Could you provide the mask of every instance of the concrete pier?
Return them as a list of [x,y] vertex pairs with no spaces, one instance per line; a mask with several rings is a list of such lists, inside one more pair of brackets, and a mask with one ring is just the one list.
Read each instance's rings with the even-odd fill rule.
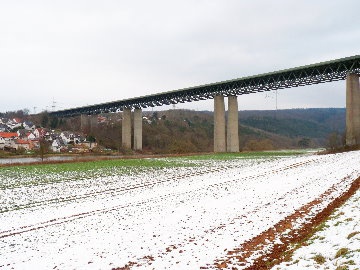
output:
[[226,152],[226,139],[225,132],[226,134],[225,127],[225,111],[224,96],[220,95],[218,95],[214,97],[214,152]]
[[135,151],[141,151],[142,149],[142,111],[140,108],[136,108],[134,111],[134,144],[133,146]]
[[86,115],[82,114],[81,113],[80,120],[80,126],[81,132],[86,133],[88,133],[88,130],[90,126],[90,117]]
[[360,92],[359,79],[359,75],[355,74],[348,74],[346,81],[346,145],[351,146],[360,145]]
[[239,143],[238,122],[238,105],[237,96],[229,96],[228,99],[228,109],[227,130],[227,140],[226,144],[227,148],[227,152],[239,152]]
[[131,109],[126,108],[123,110],[122,129],[122,147],[126,148],[131,149]]

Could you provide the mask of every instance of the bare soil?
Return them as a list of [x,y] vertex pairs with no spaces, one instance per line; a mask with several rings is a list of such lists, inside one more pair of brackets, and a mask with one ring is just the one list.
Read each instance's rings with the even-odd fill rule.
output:
[[[214,261],[214,265],[219,269],[227,269],[230,260],[235,258],[240,264],[246,265],[246,259],[259,250],[263,250],[267,246],[272,246],[271,250],[255,260],[253,264],[244,269],[251,270],[263,270],[272,268],[275,265],[287,260],[294,251],[289,247],[293,244],[306,245],[304,241],[310,235],[312,235],[317,226],[327,219],[334,210],[346,202],[350,197],[356,193],[360,186],[360,178],[357,178],[352,184],[348,190],[339,197],[334,200],[325,208],[309,220],[299,228],[294,228],[293,225],[298,221],[306,217],[310,212],[312,208],[316,207],[322,200],[324,198],[332,192],[333,187],[328,190],[318,198],[296,210],[293,214],[280,221],[273,227],[244,243],[236,249],[228,252],[226,259]],[[282,244],[275,244],[274,241],[279,234]],[[290,233],[282,234],[290,228]],[[234,270],[238,268],[234,267],[231,269]]]

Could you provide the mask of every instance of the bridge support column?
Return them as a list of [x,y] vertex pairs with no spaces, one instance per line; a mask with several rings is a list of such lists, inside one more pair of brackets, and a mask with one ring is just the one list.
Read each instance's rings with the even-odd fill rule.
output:
[[127,108],[126,107],[123,111],[122,128],[122,147],[129,149],[131,149],[131,109]]
[[227,152],[239,152],[239,143],[238,122],[238,105],[237,96],[229,96],[228,99],[228,109],[227,130],[227,143],[226,141],[227,148]]
[[136,108],[134,111],[134,150],[139,151],[143,150],[142,149],[142,111],[140,108]]
[[89,116],[82,114],[81,113],[80,120],[80,124],[81,132],[86,133],[89,131],[87,129],[89,128],[90,124]]
[[348,74],[346,81],[346,145],[351,146],[360,145],[360,92],[359,79],[359,75],[355,74]]
[[214,152],[226,152],[225,121],[225,113],[224,96],[220,95],[218,95],[214,97]]

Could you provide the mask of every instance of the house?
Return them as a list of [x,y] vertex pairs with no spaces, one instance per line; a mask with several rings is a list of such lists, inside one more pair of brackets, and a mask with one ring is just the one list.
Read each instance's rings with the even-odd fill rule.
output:
[[48,138],[52,138],[51,137],[52,132],[47,130],[46,129],[45,138],[50,139]]
[[36,137],[33,133],[28,131],[29,130],[23,129],[19,129],[17,132],[19,138],[25,140],[29,141],[30,140],[35,140],[36,138]]
[[78,144],[84,141],[84,137],[77,133],[75,133],[68,131],[64,131],[62,132],[61,132],[59,137],[63,140],[65,144]]
[[39,149],[40,147],[40,142],[39,138],[34,138],[36,139],[31,140],[32,146],[33,144],[33,149]]
[[74,134],[72,132],[66,131],[62,131],[64,132],[61,132],[59,137],[62,139],[65,144],[74,144]]
[[27,140],[35,140],[36,139],[35,135],[31,132],[29,132],[25,135],[27,136]]
[[4,138],[2,137],[0,137],[0,149],[3,150],[6,142]]
[[60,152],[66,149],[66,145],[65,144],[61,138],[58,138],[54,140],[51,145],[51,150],[54,152]]
[[34,134],[36,138],[44,138],[47,132],[46,129],[40,128],[38,128],[34,130]]
[[84,148],[90,149],[90,150],[97,147],[99,145],[95,142],[84,141],[79,144]]
[[35,125],[31,122],[29,121],[24,121],[23,124],[24,129],[29,130],[27,131],[32,131],[36,129]]
[[12,121],[13,123],[18,124],[22,124],[22,120],[19,118],[13,118]]
[[46,140],[52,143],[54,141],[59,138],[59,134],[57,133],[53,130],[52,131],[47,133],[46,136]]
[[27,133],[29,132],[25,129],[20,129],[17,131],[18,137],[22,139],[27,138]]
[[0,149],[10,148],[14,148],[15,140],[18,139],[18,135],[17,133],[9,132],[0,132]]
[[7,141],[13,140],[18,138],[18,134],[15,132],[0,132],[0,137],[4,138]]
[[0,132],[5,132],[9,131],[9,129],[7,125],[3,123],[0,123]]
[[33,148],[33,143],[32,145],[31,141],[24,140],[20,139],[16,139],[13,144],[12,144],[15,149],[17,150],[21,148],[25,149],[26,150],[34,149]]
[[7,123],[5,124],[10,128],[8,129],[14,130],[12,129],[20,128],[22,127],[22,123],[20,119],[18,118],[12,118],[14,119],[9,119]]

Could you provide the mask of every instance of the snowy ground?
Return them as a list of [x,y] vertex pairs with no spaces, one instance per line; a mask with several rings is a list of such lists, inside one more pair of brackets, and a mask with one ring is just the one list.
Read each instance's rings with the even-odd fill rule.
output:
[[[0,269],[110,269],[127,265],[135,269],[215,269],[215,262],[227,261],[227,268],[245,269],[263,252],[252,252],[243,262],[229,255],[229,251],[234,251],[247,241],[257,236],[305,205],[321,197],[321,201],[312,208],[310,213],[292,226],[300,226],[310,217],[323,209],[330,202],[348,189],[353,180],[360,176],[360,151],[322,156],[309,155],[296,157],[252,159],[237,159],[229,161],[196,161],[197,167],[182,167],[143,171],[133,174],[126,173],[104,176],[92,173],[79,179],[72,179],[70,175],[64,175],[58,172],[45,176],[49,179],[40,185],[33,180],[34,176],[20,175],[0,175],[0,206]],[[354,243],[360,235],[354,235]],[[324,252],[323,256],[333,256]],[[44,177],[39,171],[39,178]]]
[[356,194],[349,199],[345,204],[334,212],[325,223],[321,224],[321,230],[316,233],[306,242],[306,246],[297,249],[289,262],[285,262],[272,268],[273,270],[312,269],[334,269],[343,270],[360,269],[360,189]]

